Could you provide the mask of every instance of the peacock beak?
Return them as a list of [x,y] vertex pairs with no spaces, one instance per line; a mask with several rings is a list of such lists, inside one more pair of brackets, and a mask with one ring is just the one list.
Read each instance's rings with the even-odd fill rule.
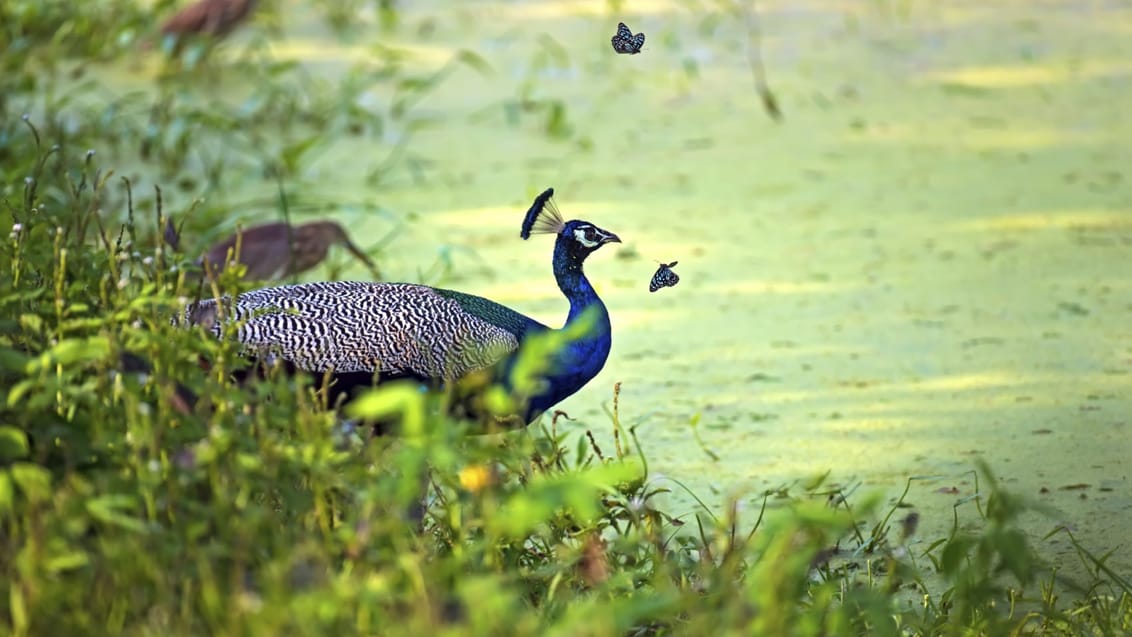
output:
[[602,233],[601,244],[609,243],[621,243],[621,240],[616,234],[605,231],[601,231]]

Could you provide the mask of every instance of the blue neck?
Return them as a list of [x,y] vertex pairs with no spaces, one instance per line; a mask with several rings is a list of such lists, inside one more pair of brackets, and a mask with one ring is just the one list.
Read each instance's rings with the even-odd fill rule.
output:
[[584,274],[582,264],[587,255],[575,252],[577,245],[573,238],[558,236],[553,259],[554,272],[559,287],[570,303],[570,310],[564,327],[576,321],[588,310],[594,321],[585,336],[574,340],[557,354],[551,372],[546,378],[547,384],[545,392],[531,398],[525,417],[528,423],[539,415],[578,390],[597,375],[603,367],[611,348],[611,325],[607,309]]
[[567,325],[578,318],[584,311],[595,305],[608,325],[608,315],[603,303],[584,274],[582,266],[582,259],[570,253],[566,247],[566,241],[560,237],[556,246],[553,261],[553,268],[558,286],[570,303],[570,311],[566,321]]

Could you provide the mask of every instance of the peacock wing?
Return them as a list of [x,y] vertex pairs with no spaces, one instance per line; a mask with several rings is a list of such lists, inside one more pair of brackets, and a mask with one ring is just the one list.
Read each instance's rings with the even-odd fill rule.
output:
[[[308,371],[378,372],[450,380],[493,365],[517,348],[521,337],[528,329],[546,329],[539,323],[486,299],[418,285],[349,282],[303,284],[260,289],[238,296],[234,308],[234,317],[241,322],[236,336],[249,351],[270,353]],[[219,335],[222,324],[213,320],[212,330]]]

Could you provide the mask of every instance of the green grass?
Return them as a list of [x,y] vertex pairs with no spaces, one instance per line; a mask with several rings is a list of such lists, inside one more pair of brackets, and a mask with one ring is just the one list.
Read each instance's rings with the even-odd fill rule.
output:
[[[182,277],[189,257],[171,251],[160,239],[166,216],[159,192],[139,194],[98,160],[102,147],[145,147],[124,124],[43,92],[58,83],[59,69],[29,57],[46,51],[95,57],[121,53],[99,34],[123,32],[142,19],[134,4],[124,2],[115,23],[95,23],[103,14],[47,4],[84,29],[63,49],[28,28],[25,57],[6,56],[0,127],[3,240],[0,259],[0,533],[0,624],[6,634],[251,635],[289,634],[838,635],[1122,635],[1132,631],[1132,583],[1068,536],[1092,578],[1072,582],[1051,571],[1018,527],[1019,516],[1040,508],[1001,487],[988,466],[978,466],[976,495],[957,509],[951,534],[917,543],[916,518],[907,507],[822,481],[768,491],[754,512],[732,505],[675,518],[658,504],[671,482],[651,474],[634,429],[623,427],[616,392],[609,420],[614,448],[599,448],[595,435],[568,437],[549,418],[525,431],[486,437],[465,435],[465,425],[440,416],[445,396],[426,396],[402,387],[381,388],[357,403],[353,416],[398,415],[402,436],[372,439],[344,428],[318,407],[309,386],[277,373],[243,386],[230,381],[228,371],[243,364],[236,345],[169,324],[187,299],[200,292]],[[169,111],[193,125],[194,136],[156,145],[171,186],[208,170],[180,162],[195,145],[210,146],[234,125],[188,98]],[[255,140],[288,130],[303,114],[298,109],[241,122]],[[305,154],[278,154],[269,179],[301,175]],[[154,368],[145,376],[123,373],[119,361],[125,350],[145,356]],[[175,381],[204,397],[192,413],[177,409]],[[424,475],[429,487],[424,520],[415,519]],[[172,118],[154,126],[153,139],[171,140]],[[274,70],[280,83],[306,81],[286,68]],[[189,220],[202,229],[219,210]],[[231,278],[207,294],[239,289]],[[534,348],[518,374],[539,364]],[[687,448],[701,443],[693,420]],[[35,103],[41,115],[20,118]],[[233,177],[221,170],[215,186]]]

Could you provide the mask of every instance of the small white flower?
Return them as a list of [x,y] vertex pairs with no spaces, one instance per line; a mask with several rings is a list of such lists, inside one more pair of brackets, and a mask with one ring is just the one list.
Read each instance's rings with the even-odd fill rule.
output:
[[22,230],[22,224],[20,223],[15,223],[12,227],[12,232],[13,234],[17,234],[21,232]]
[[154,262],[154,261],[153,257],[147,256],[142,261],[144,265],[148,266],[152,266]]

